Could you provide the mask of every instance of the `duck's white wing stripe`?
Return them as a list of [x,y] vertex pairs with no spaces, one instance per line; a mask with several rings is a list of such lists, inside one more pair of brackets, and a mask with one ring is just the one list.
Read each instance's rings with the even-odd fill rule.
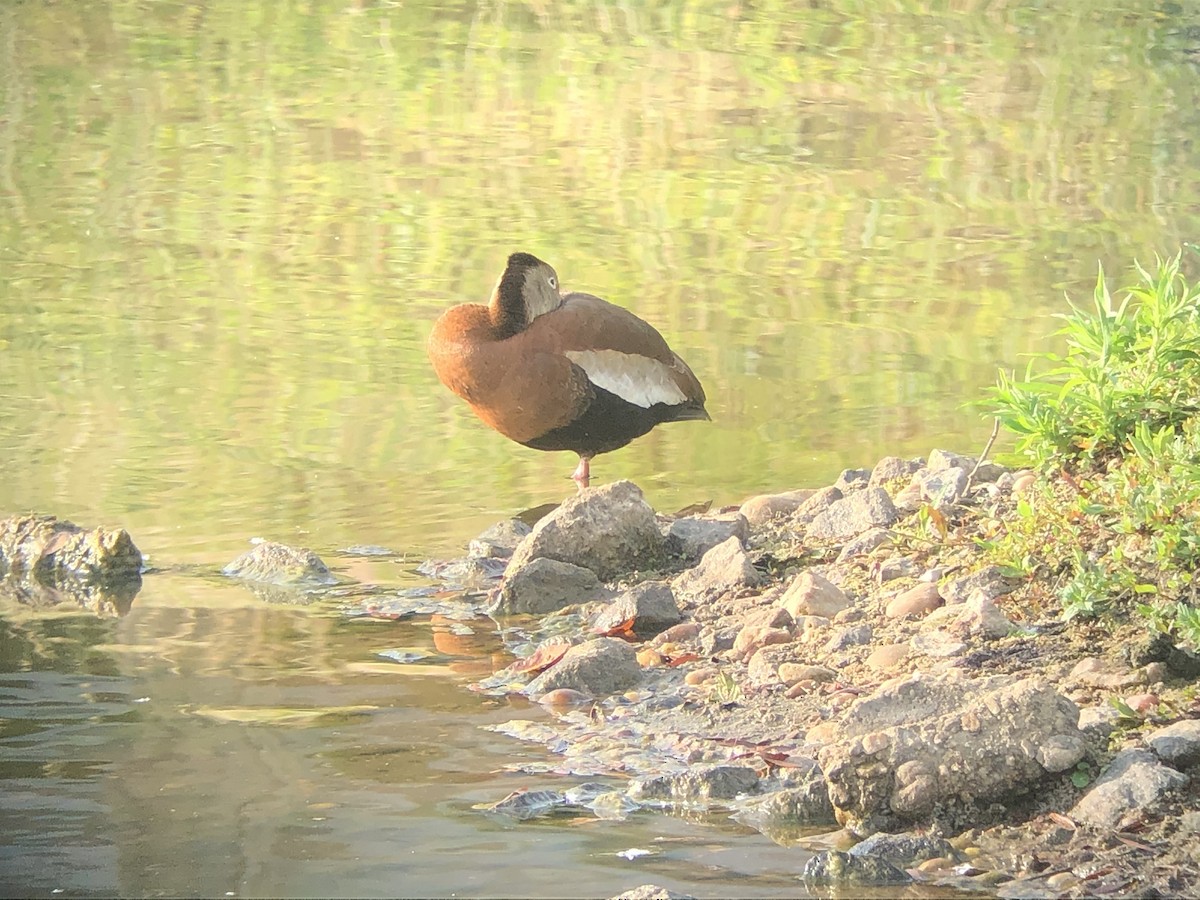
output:
[[565,355],[585,372],[593,384],[643,408],[648,408],[657,403],[676,405],[686,402],[687,397],[673,379],[668,366],[652,358],[613,350],[589,350],[585,351],[565,351]]

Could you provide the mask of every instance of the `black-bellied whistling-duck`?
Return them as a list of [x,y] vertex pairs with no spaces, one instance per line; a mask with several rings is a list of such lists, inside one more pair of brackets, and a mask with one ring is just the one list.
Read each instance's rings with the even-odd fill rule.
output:
[[467,303],[446,311],[434,325],[428,352],[440,381],[469,404],[482,421],[512,440],[537,450],[572,450],[581,457],[573,477],[581,489],[589,485],[591,457],[620,448],[664,422],[708,419],[704,390],[690,369],[652,326],[625,309],[586,293],[561,293],[555,269],[526,252],[511,254],[487,306]]

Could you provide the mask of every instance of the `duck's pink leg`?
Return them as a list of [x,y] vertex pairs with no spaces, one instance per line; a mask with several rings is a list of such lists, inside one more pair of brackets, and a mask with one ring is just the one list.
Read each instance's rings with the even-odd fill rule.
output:
[[579,463],[571,477],[576,482],[579,492],[590,486],[590,457],[581,456]]

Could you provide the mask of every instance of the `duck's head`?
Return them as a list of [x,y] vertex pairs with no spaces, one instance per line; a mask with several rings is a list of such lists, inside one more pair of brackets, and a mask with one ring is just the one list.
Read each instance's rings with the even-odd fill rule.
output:
[[556,272],[551,266],[528,253],[518,252],[509,256],[505,270],[498,281],[491,302],[492,319],[497,329],[505,336],[519,333],[536,318],[557,309],[563,301]]

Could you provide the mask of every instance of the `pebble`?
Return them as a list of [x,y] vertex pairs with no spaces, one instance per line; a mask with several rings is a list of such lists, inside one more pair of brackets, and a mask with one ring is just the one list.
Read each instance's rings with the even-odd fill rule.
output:
[[940,871],[951,867],[955,864],[953,860],[945,857],[935,857],[919,863],[915,869],[923,874],[927,874]]
[[910,652],[909,644],[892,644],[882,646],[873,651],[864,661],[866,666],[877,671],[884,671],[894,668],[906,659]]
[[1025,470],[1014,474],[1012,485],[1012,493],[1018,495],[1025,493],[1033,486],[1036,480],[1036,476],[1032,471]]
[[1068,871],[1056,873],[1047,877],[1045,881],[1046,886],[1055,892],[1059,892],[1068,890],[1080,883],[1081,879],[1073,873]]
[[1133,710],[1143,715],[1149,714],[1155,711],[1158,707],[1160,703],[1160,699],[1156,694],[1150,693],[1139,693],[1126,696],[1123,701]]
[[566,707],[583,705],[592,702],[593,698],[579,691],[566,688],[560,688],[548,692],[537,699],[543,706],[558,707]]
[[682,622],[671,627],[657,635],[652,643],[657,646],[669,642],[687,642],[696,640],[699,636],[701,629],[700,624],[696,622]]
[[650,668],[661,667],[666,663],[663,655],[659,651],[652,648],[643,648],[637,652],[636,656],[639,664],[644,668]]
[[782,663],[778,670],[780,680],[785,684],[792,685],[799,681],[828,682],[835,680],[837,674],[829,669],[822,666],[793,663]]
[[805,741],[812,744],[821,745],[832,743],[841,738],[841,722],[833,721],[826,721],[818,724],[809,729],[805,735]]
[[943,601],[936,584],[920,584],[905,591],[894,598],[888,603],[885,609],[885,616],[894,619],[923,615],[942,605]]
[[707,667],[690,671],[685,675],[684,680],[685,684],[692,685],[700,685],[706,683],[714,678],[719,674],[719,670],[714,667]]

